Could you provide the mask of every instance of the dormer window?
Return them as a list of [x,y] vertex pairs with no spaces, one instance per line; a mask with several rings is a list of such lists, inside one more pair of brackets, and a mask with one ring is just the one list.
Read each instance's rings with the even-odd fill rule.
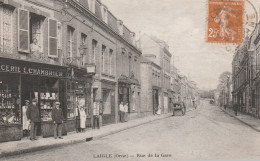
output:
[[117,20],[117,24],[118,30],[120,35],[123,35],[123,21],[121,20]]
[[132,45],[136,46],[135,34],[136,33],[132,32],[129,34],[131,35],[131,39]]
[[89,10],[93,13],[95,13],[95,6],[96,0],[88,0],[88,2]]
[[105,23],[109,22],[108,21],[108,10],[106,6],[102,4],[101,7],[102,18]]

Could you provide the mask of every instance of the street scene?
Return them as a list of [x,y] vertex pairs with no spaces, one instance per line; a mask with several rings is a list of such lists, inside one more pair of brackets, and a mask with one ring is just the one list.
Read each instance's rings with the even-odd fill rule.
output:
[[0,160],[9,161],[31,160],[36,161],[47,161],[122,160],[169,160],[260,159],[260,129],[260,4],[258,0],[123,0],[0,0]]
[[[198,109],[189,111],[185,116],[170,117],[126,130],[113,135],[107,136],[91,142],[81,143],[73,145],[31,153],[4,159],[6,161],[31,160],[61,160],[65,161],[84,160],[137,160],[199,160],[240,158],[241,159],[249,158],[250,159],[260,157],[259,147],[260,141],[260,137],[259,133],[233,117],[225,113],[219,108],[209,104],[209,101],[203,101]],[[108,158],[110,153],[113,158]],[[147,157],[150,153],[153,157]],[[159,155],[155,158],[155,154]]]

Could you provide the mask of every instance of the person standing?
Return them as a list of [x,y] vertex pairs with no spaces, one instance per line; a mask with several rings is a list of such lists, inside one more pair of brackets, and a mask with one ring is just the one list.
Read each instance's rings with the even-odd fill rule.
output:
[[120,121],[123,122],[125,122],[125,117],[124,119],[125,115],[125,111],[124,106],[122,101],[119,106],[120,117]]
[[52,111],[52,119],[55,127],[54,128],[54,138],[57,139],[57,133],[58,131],[58,136],[60,139],[64,139],[62,137],[62,126],[64,118],[62,110],[60,107],[60,102],[56,102],[55,105],[55,106]]
[[25,104],[22,108],[22,116],[23,126],[23,130],[24,136],[28,136],[30,122],[29,121],[26,114],[29,104],[29,100],[25,100]]
[[162,107],[158,106],[158,109],[156,114],[159,115],[161,115],[161,108]]
[[183,111],[182,109],[182,114],[185,115],[186,113],[186,106],[183,100],[181,103],[181,104]]
[[128,104],[127,102],[124,106],[124,112],[125,110],[124,117],[124,121],[127,122],[128,118]]
[[83,107],[81,107],[79,111],[80,117],[80,131],[83,132],[86,127],[86,113]]
[[30,122],[31,126],[30,133],[30,140],[37,140],[36,136],[36,132],[38,124],[40,121],[40,117],[39,108],[37,106],[37,101],[38,100],[34,99],[33,98],[32,103],[28,108],[26,112],[27,117]]
[[94,129],[97,128],[99,129],[100,128],[99,123],[99,110],[100,112],[99,106],[100,102],[94,102],[93,113],[94,120],[93,127]]
[[76,131],[77,133],[80,132],[80,114],[78,106],[75,108],[76,124]]
[[195,105],[196,101],[196,98],[194,97],[192,101],[193,103],[193,108],[194,106],[196,110],[196,103]]

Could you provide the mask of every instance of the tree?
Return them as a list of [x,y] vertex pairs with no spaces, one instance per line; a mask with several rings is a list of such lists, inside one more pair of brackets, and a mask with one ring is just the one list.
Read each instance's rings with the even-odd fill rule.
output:
[[219,77],[219,83],[218,87],[222,88],[225,87],[226,87],[227,83],[231,83],[231,76],[232,76],[230,72],[226,71],[227,72],[223,72]]

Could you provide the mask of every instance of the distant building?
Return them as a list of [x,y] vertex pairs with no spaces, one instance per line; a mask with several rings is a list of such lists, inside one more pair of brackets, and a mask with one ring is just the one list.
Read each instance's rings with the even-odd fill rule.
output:
[[[140,43],[142,50],[143,57],[144,57],[151,61],[160,68],[159,70],[155,70],[154,73],[155,77],[159,78],[161,83],[160,84],[160,89],[158,89],[158,106],[161,107],[163,113],[167,113],[169,109],[169,102],[172,98],[170,83],[171,75],[170,71],[171,65],[171,59],[172,55],[169,51],[169,47],[167,43],[153,36],[149,36],[145,34],[144,34],[140,36]],[[156,108],[158,107],[153,107]]]

